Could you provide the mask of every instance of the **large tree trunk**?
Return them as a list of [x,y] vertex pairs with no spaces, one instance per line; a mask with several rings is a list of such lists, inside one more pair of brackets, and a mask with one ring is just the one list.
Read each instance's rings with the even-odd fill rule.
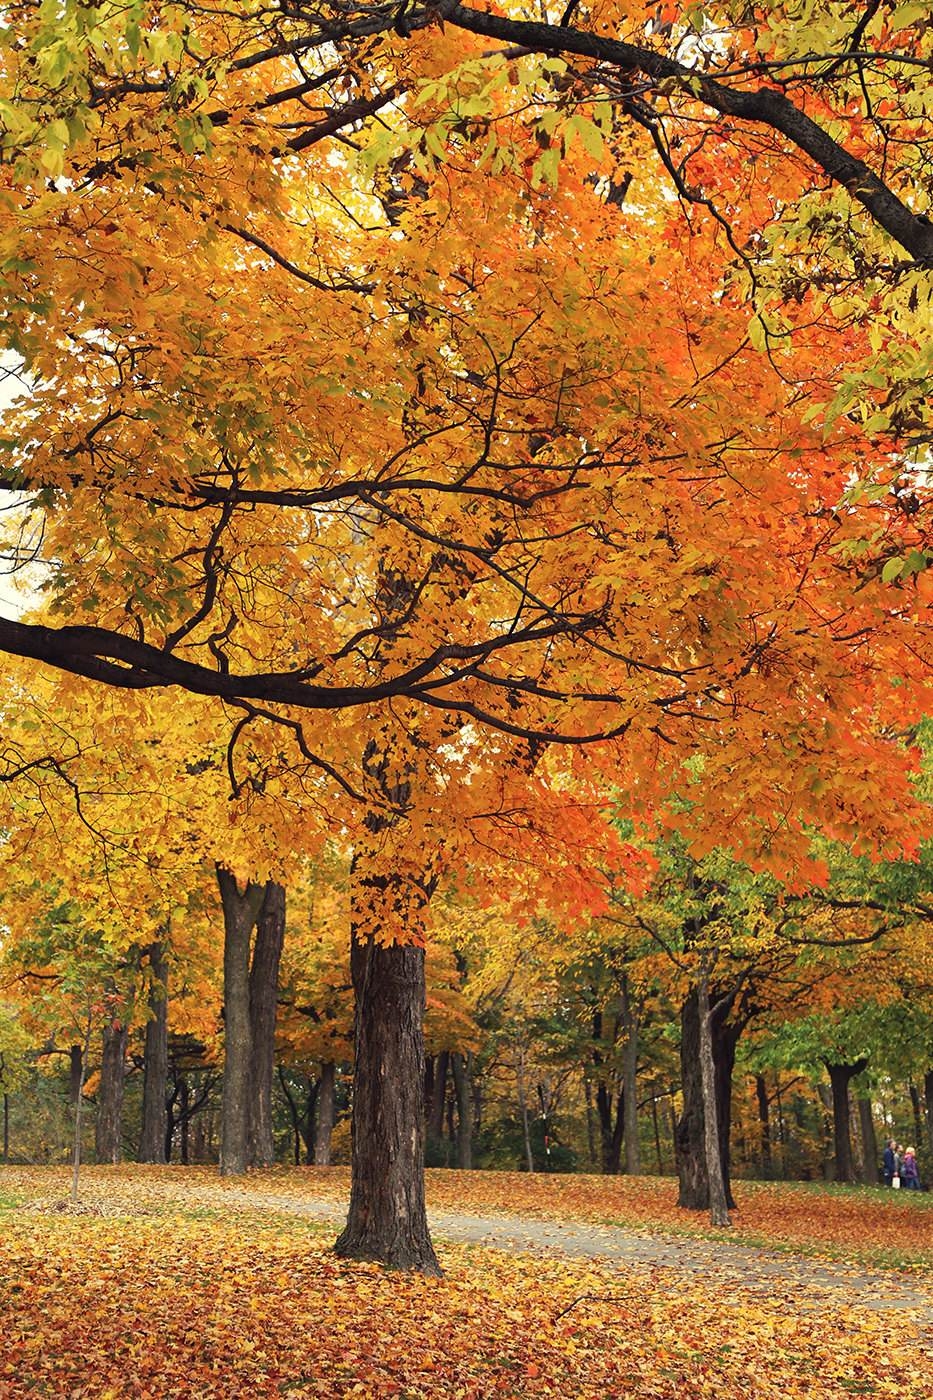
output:
[[924,1085],[925,1112],[926,1124],[928,1160],[933,1164],[933,1068],[925,1072]]
[[335,1064],[331,1062],[322,1062],[319,1085],[317,1115],[314,1132],[313,1160],[315,1166],[329,1166],[331,1162],[331,1142],[335,1118]]
[[[424,948],[412,945],[383,947],[370,937],[358,938],[354,929],[351,951],[351,970],[355,996],[355,1071],[353,1108],[351,1197],[346,1228],[335,1244],[338,1255],[380,1262],[390,1267],[440,1275],[428,1230],[425,1205],[423,1092],[424,1070],[423,1019],[425,1004]],[[363,897],[373,889],[364,884]]]
[[97,1163],[118,1163],[122,1157],[122,1119],[128,1027],[112,1021],[104,1027],[101,1067],[98,1094],[98,1107],[95,1131],[95,1153]]
[[829,1074],[832,1094],[833,1133],[834,1143],[834,1172],[836,1182],[854,1183],[856,1178],[851,1141],[849,1086],[851,1079],[867,1068],[867,1056],[851,1064],[825,1062]]
[[270,880],[265,887],[258,917],[249,978],[249,1006],[251,1039],[250,1088],[247,1155],[249,1166],[271,1166],[275,1159],[272,1117],[272,1086],[275,1056],[275,1036],[279,970],[285,932],[286,899],[284,886]]
[[168,1067],[168,969],[163,945],[157,940],[148,948],[151,976],[148,1001],[150,1014],[145,1033],[142,1126],[138,1156],[140,1163],[166,1163],[165,1142],[167,1127],[166,1103]]
[[871,1102],[868,1096],[860,1096],[858,1100],[859,1123],[862,1148],[862,1179],[865,1185],[878,1185],[880,1180],[879,1173],[878,1149]]
[[217,875],[224,915],[224,1067],[222,1109],[220,1168],[222,1175],[244,1174],[248,1164],[248,1134],[252,1047],[249,974],[251,932],[258,916],[264,892],[264,885],[248,882],[242,893],[233,874],[218,866]]
[[[681,1060],[683,1109],[675,1128],[675,1157],[679,1180],[678,1205],[685,1209],[707,1210],[710,1206],[709,1185],[705,1146],[705,1125],[700,1059],[700,1033],[697,989],[693,989],[684,1000],[681,1010]],[[736,1208],[731,1189],[730,1170],[731,1088],[736,1048],[742,1027],[728,1021],[730,1002],[714,992],[710,1029],[714,1068],[714,1083],[721,1168],[728,1208]]]
[[626,1173],[630,1175],[639,1175],[641,1170],[638,1118],[637,1083],[638,1043],[638,1024],[632,1001],[627,977],[623,975],[621,988],[622,1020],[625,1037],[622,1054],[623,1076],[622,1102],[623,1108]]
[[713,1225],[723,1227],[731,1226],[727,1202],[718,1128],[716,1080],[716,1068],[714,1064],[708,977],[704,973],[697,989],[701,1081],[704,1117],[704,1145],[710,1203],[710,1218]]
[[458,1154],[458,1168],[465,1170],[472,1169],[472,1086],[471,1082],[472,1054],[462,1055],[458,1053],[451,1053],[451,1065],[456,1094],[458,1114],[457,1148]]
[[919,1148],[923,1135],[923,1126],[919,1091],[912,1079],[907,1086],[911,1103],[914,1121],[913,1140]]

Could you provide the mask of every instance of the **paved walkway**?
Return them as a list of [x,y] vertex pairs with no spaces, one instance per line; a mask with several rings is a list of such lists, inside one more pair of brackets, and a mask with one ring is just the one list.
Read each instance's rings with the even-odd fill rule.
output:
[[[667,1268],[725,1278],[754,1295],[772,1295],[799,1288],[814,1292],[813,1299],[798,1301],[818,1304],[823,1290],[841,1295],[836,1300],[878,1312],[909,1313],[912,1321],[933,1333],[933,1294],[911,1286],[910,1277],[821,1262],[800,1254],[763,1249],[729,1240],[711,1240],[671,1234],[644,1233],[633,1229],[576,1222],[565,1223],[514,1216],[497,1217],[432,1210],[428,1216],[435,1241],[467,1244],[517,1252],[542,1252],[630,1266],[649,1272]],[[244,1208],[302,1216],[338,1226],[345,1218],[345,1208],[336,1203],[257,1193],[245,1188],[228,1192]],[[186,1200],[197,1201],[199,1193],[196,1187],[186,1194]],[[205,1195],[205,1202],[216,1207],[216,1196]]]

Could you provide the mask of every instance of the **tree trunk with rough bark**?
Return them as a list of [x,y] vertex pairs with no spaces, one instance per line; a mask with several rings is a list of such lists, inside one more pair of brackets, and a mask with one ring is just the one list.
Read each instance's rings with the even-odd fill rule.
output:
[[313,1157],[315,1166],[330,1166],[332,1150],[331,1142],[335,1119],[335,1075],[336,1065],[332,1062],[322,1062],[318,1092],[317,1115],[315,1123]]
[[97,1164],[116,1164],[122,1159],[122,1120],[128,1028],[122,1024],[111,1022],[104,1027],[95,1137],[95,1153]]
[[470,1170],[472,1166],[472,1085],[471,1081],[472,1061],[472,1052],[465,1055],[451,1053],[451,1066],[456,1095],[458,1115],[457,1141],[458,1167],[463,1170]]
[[138,1156],[140,1163],[166,1163],[165,1144],[167,1125],[166,1103],[168,1071],[168,970],[164,946],[157,940],[148,949],[151,974],[148,1003],[150,1013],[145,1033],[142,1124]]
[[[440,1275],[427,1224],[424,1191],[424,1120],[423,1116],[425,975],[423,946],[379,946],[372,937],[357,938],[355,928],[351,948],[351,970],[355,996],[355,1070],[352,1133],[351,1197],[346,1228],[336,1242],[335,1251],[343,1257],[379,1262],[393,1268]],[[356,895],[363,898],[373,889],[373,876]],[[371,914],[364,923],[371,927]]]
[[440,1142],[443,1132],[450,1056],[449,1051],[443,1050],[435,1058],[427,1128],[429,1141],[433,1143]]
[[638,1175],[641,1171],[637,1091],[638,1038],[638,1023],[627,977],[623,976],[621,987],[622,1024],[625,1036],[622,1053],[623,1084],[622,1095],[626,1174]]
[[756,1073],[755,1078],[756,1096],[758,1108],[760,1139],[761,1167],[763,1176],[770,1178],[773,1174],[773,1165],[771,1141],[770,1108],[765,1076],[761,1073]]
[[879,1172],[878,1149],[871,1101],[869,1097],[862,1095],[857,1101],[858,1107],[860,1134],[862,1145],[862,1181],[867,1185],[878,1185],[880,1179]]
[[[681,1010],[681,1057],[683,1109],[674,1131],[675,1157],[679,1181],[678,1206],[688,1209],[705,1210],[711,1206],[705,1148],[705,1124],[700,1063],[700,1034],[697,990],[693,989],[684,1000]],[[728,1022],[729,1001],[713,993],[714,1002],[710,1028],[713,1048],[714,1080],[721,1168],[728,1208],[737,1208],[730,1188],[731,1085],[737,1044],[742,1027]]]
[[924,1083],[925,1114],[926,1126],[928,1161],[932,1164],[929,1170],[933,1170],[933,1068],[925,1072]]
[[222,1175],[244,1174],[248,1164],[248,1135],[252,1046],[249,979],[251,934],[258,915],[264,892],[264,885],[248,882],[242,893],[233,874],[218,866],[217,875],[224,915],[224,1068],[222,1106],[220,1169]]
[[285,936],[286,894],[283,885],[270,880],[265,886],[258,918],[249,975],[249,1004],[251,1047],[248,1137],[247,1157],[249,1166],[271,1166],[275,1160],[272,1114],[272,1088],[275,1054],[275,1035],[280,961]]
[[719,1139],[715,1067],[713,1054],[712,1019],[710,1010],[708,977],[704,974],[701,978],[697,990],[701,1081],[704,1117],[704,1144],[710,1203],[710,1221],[716,1227],[729,1227],[731,1223],[728,1207]]
[[825,1063],[830,1079],[832,1102],[834,1156],[834,1178],[837,1182],[854,1183],[856,1179],[852,1150],[849,1093],[850,1080],[867,1068],[867,1056],[852,1063]]

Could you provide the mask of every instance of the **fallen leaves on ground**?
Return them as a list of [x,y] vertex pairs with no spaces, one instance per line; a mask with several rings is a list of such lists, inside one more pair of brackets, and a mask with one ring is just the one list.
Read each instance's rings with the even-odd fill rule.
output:
[[701,1279],[671,1268],[610,1270],[582,1262],[461,1248],[443,1251],[444,1280],[389,1274],[376,1267],[340,1261],[327,1251],[327,1239],[298,1218],[267,1215],[264,1229],[247,1213],[190,1215],[163,1196],[161,1214],[151,1184],[173,1177],[179,1190],[189,1174],[122,1171],[89,1175],[92,1191],[137,1179],[136,1214],[129,1189],[122,1192],[125,1213],[96,1218],[19,1208],[3,1211],[0,1252],[0,1398],[49,1397],[62,1400],[263,1400],[267,1397],[399,1397],[403,1400],[473,1400],[550,1397],[590,1400],[780,1400],[818,1393],[825,1400],[860,1394],[914,1400],[927,1396],[932,1352],[903,1315],[865,1313],[813,1289],[781,1286],[769,1298],[752,1295],[714,1274]]

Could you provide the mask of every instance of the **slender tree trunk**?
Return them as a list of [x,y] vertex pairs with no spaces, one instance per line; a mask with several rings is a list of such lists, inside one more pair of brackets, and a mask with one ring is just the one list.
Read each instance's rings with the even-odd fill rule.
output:
[[9,1096],[7,1092],[3,1092],[3,1155],[2,1159],[5,1166],[9,1161]]
[[704,1121],[705,1156],[710,1198],[710,1221],[715,1226],[728,1228],[731,1224],[722,1167],[718,1126],[717,1101],[711,1022],[708,975],[704,972],[697,987],[698,997],[700,1064]]
[[638,1036],[638,1023],[632,1003],[628,979],[623,975],[621,987],[622,1021],[625,1037],[622,1054],[623,1074],[623,1088],[622,1092],[626,1172],[630,1175],[639,1175],[641,1171],[637,1092]]
[[760,1135],[760,1148],[762,1175],[768,1179],[773,1175],[773,1167],[771,1143],[770,1108],[765,1076],[758,1072],[755,1076],[756,1095],[758,1108]]
[[78,1101],[83,1082],[84,1066],[81,1045],[72,1045],[70,1049],[69,1068],[69,1103],[73,1108]]
[[534,1174],[535,1168],[530,1131],[530,1123],[524,1077],[524,1047],[520,1047],[516,1067],[518,1103],[522,1124],[527,1170],[530,1174]]
[[444,1049],[435,1058],[431,1100],[428,1124],[428,1137],[431,1142],[440,1142],[443,1135],[450,1052]]
[[451,1065],[457,1102],[458,1118],[457,1144],[458,1160],[458,1167],[463,1170],[472,1169],[472,1099],[471,1086],[472,1052],[465,1054],[451,1053]]
[[595,1168],[597,1164],[593,1099],[591,1082],[588,1076],[584,1073],[584,1090],[586,1110],[586,1117],[588,1152],[590,1165]]
[[190,1161],[189,1149],[190,1145],[190,1091],[187,1077],[183,1077],[181,1081],[179,1100],[180,1118],[180,1157],[182,1165],[187,1166]]
[[923,1138],[923,1124],[919,1091],[912,1079],[908,1086],[914,1121],[914,1142],[919,1146]]
[[275,1035],[279,971],[285,931],[286,899],[284,886],[270,880],[265,887],[256,927],[256,934],[249,976],[249,1002],[251,1045],[248,1138],[248,1165],[253,1166],[271,1166],[275,1160],[272,1115],[272,1088],[275,1054]]
[[151,978],[148,997],[149,1013],[145,1034],[142,1124],[138,1158],[141,1163],[165,1163],[167,1159],[165,1147],[166,1131],[166,1107],[168,1068],[168,967],[163,944],[156,940],[148,948]]
[[248,1133],[252,1047],[249,976],[251,932],[258,916],[265,887],[249,881],[242,893],[233,874],[218,865],[217,875],[224,915],[224,1067],[222,1107],[220,1168],[222,1175],[244,1174],[248,1164]]
[[95,1132],[95,1153],[97,1164],[118,1163],[122,1157],[122,1117],[125,1075],[125,1061],[128,1033],[127,1026],[110,1022],[104,1028],[101,1066],[98,1095],[98,1108]]
[[[82,1149],[81,1133],[82,1119],[83,1091],[94,1015],[88,1010],[84,1043],[71,1049],[72,1086],[76,1091],[74,1101],[74,1129],[73,1138],[71,1198],[73,1202],[78,1202],[79,1178]],[[77,1051],[77,1075],[75,1081],[75,1051]]]
[[682,1111],[675,1128],[675,1154],[679,1180],[678,1206],[696,1210],[709,1208],[709,1189],[704,1150],[704,1132],[703,1099],[700,1068],[700,1035],[697,992],[693,988],[682,1003],[681,1018]]
[[839,1063],[826,1063],[831,1085],[832,1103],[835,1181],[845,1183],[854,1183],[856,1179],[851,1142],[849,1088],[850,1080],[867,1067],[867,1056],[851,1064]]
[[[424,1075],[423,1017],[425,1005],[424,949],[417,946],[379,946],[372,937],[360,938],[354,933],[351,949],[351,970],[355,996],[355,1070],[353,1107],[351,1196],[347,1225],[334,1246],[340,1256],[380,1262],[390,1267],[438,1275],[440,1271],[428,1232],[424,1192],[424,1125],[422,1099]],[[355,895],[363,900],[376,888],[391,898],[391,876],[384,885],[372,876]],[[372,912],[367,910],[362,925],[372,927]]]
[[610,1086],[601,1078],[597,1083],[596,1106],[600,1130],[601,1162],[602,1173],[606,1175],[619,1173],[620,1169],[625,1117],[624,1102],[624,1091],[619,1092],[614,1102]]
[[867,1185],[877,1185],[879,1181],[878,1149],[871,1100],[866,1096],[860,1096],[857,1101],[858,1106],[860,1133],[862,1144],[862,1180]]
[[659,1129],[659,1120],[657,1104],[657,1096],[653,1094],[651,1102],[653,1129],[654,1141],[656,1153],[656,1159],[657,1171],[659,1175],[663,1175],[663,1163]]
[[318,1093],[317,1117],[314,1134],[314,1164],[318,1166],[329,1166],[331,1162],[331,1141],[335,1118],[335,1075],[336,1065],[332,1062],[322,1062]]
[[933,1165],[933,1068],[925,1072],[924,1085],[925,1114],[926,1122],[927,1144],[928,1161]]

